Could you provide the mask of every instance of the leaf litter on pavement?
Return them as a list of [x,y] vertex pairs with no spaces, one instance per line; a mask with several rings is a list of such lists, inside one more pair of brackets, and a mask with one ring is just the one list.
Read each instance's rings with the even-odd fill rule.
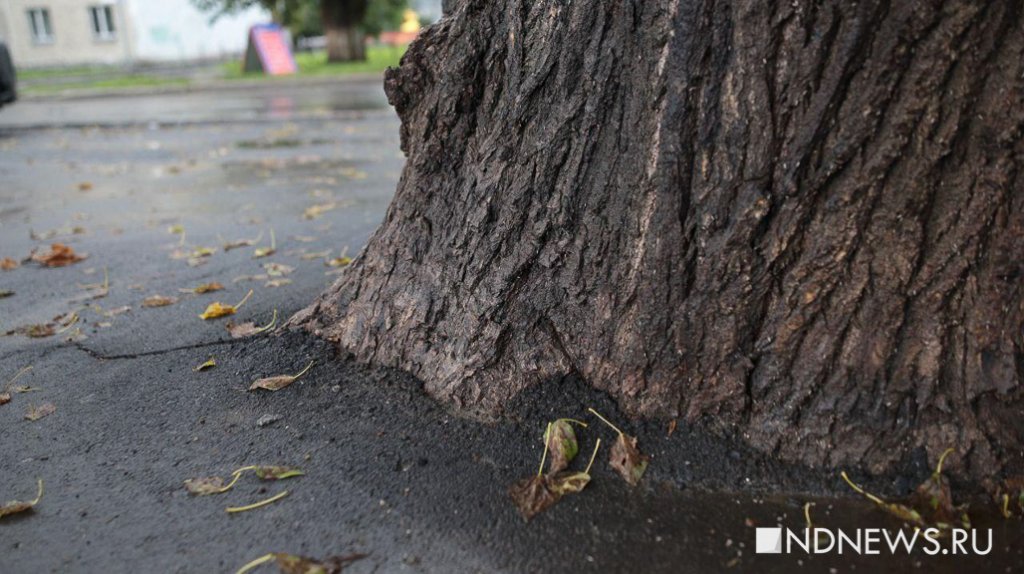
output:
[[40,479],[38,480],[37,495],[35,499],[28,501],[23,501],[13,500],[0,504],[0,518],[10,515],[17,514],[33,510],[35,506],[39,503],[43,494],[43,481]]
[[52,414],[56,411],[56,406],[48,402],[38,406],[30,405],[24,417],[26,420],[34,422]]
[[142,300],[142,307],[151,308],[169,306],[177,303],[178,297],[158,295],[153,295]]
[[[225,493],[231,490],[245,473],[252,472],[260,481],[275,481],[304,476],[304,472],[300,468],[284,465],[248,465],[240,468],[232,472],[232,480],[226,484],[221,476],[215,476],[195,478],[184,481],[185,488],[191,494],[197,496],[205,496]],[[287,489],[270,497],[248,505],[228,507],[224,510],[230,514],[244,512],[260,508],[284,498],[290,493]]]
[[509,487],[509,494],[523,518],[527,521],[555,504],[566,494],[581,492],[591,480],[590,470],[600,447],[600,438],[596,442],[595,447],[586,469],[581,472],[566,471],[543,473],[545,463],[552,444],[557,444],[561,440],[551,440],[557,436],[552,431],[553,423],[548,423],[544,435],[544,449],[540,465],[535,475],[520,480]]
[[[16,381],[23,375],[29,371],[32,370],[33,366],[29,365],[18,371],[5,385],[2,391],[0,391],[0,405],[4,405],[12,400],[12,396],[10,392]],[[14,392],[28,392],[31,390],[35,390],[28,387],[22,387]]]
[[261,240],[263,235],[262,230],[257,237],[253,239],[243,239],[232,241],[226,241],[222,238],[220,238],[222,250],[226,252],[237,248],[253,246]]
[[178,291],[182,293],[195,294],[203,294],[223,290],[224,286],[218,282],[208,282],[210,283],[205,283],[193,288],[179,288]]
[[39,252],[35,249],[30,255],[30,260],[36,262],[45,267],[61,267],[71,265],[87,258],[89,254],[81,253],[76,253],[72,247],[61,243],[53,243],[48,251]]
[[958,526],[969,529],[970,523],[966,505],[954,506],[948,479],[941,473],[947,456],[953,452],[952,447],[942,453],[932,474],[914,490],[904,502],[889,502],[865,490],[850,479],[844,470],[840,474],[844,481],[854,490],[890,514],[916,527],[923,528],[933,527],[942,530],[947,530]]
[[332,556],[321,560],[287,553],[273,552],[260,557],[242,566],[235,574],[245,574],[261,565],[272,562],[276,563],[280,571],[284,574],[340,574],[346,566],[367,556],[366,554],[353,554],[345,556]]
[[272,228],[270,231],[270,247],[261,247],[254,250],[253,254],[253,258],[259,258],[266,257],[272,255],[276,252],[276,241],[274,231]]
[[90,292],[78,300],[97,299],[106,297],[109,293],[110,284],[109,279],[109,274],[107,268],[104,268],[104,281],[101,283],[77,284],[79,288]]
[[252,383],[249,388],[250,391],[260,389],[271,391],[276,391],[284,388],[290,385],[306,373],[307,373],[314,363],[312,360],[307,366],[295,375],[282,375],[263,378],[257,380]]
[[207,320],[235,314],[238,309],[246,302],[253,293],[251,288],[244,298],[238,303],[234,305],[228,305],[218,302],[214,302],[208,305],[205,311],[198,316],[202,319]]
[[199,372],[214,368],[217,364],[214,357],[210,357],[207,361],[193,368],[193,372]]
[[610,459],[610,466],[628,483],[633,486],[639,483],[649,463],[649,457],[641,453],[637,447],[637,438],[626,434],[591,407],[587,409],[618,434],[617,439],[611,448]]
[[234,324],[229,321],[225,327],[233,338],[243,338],[259,334],[267,331],[273,328],[277,321],[277,309],[274,309],[271,321],[266,325],[262,326],[258,326],[252,321],[239,324]]

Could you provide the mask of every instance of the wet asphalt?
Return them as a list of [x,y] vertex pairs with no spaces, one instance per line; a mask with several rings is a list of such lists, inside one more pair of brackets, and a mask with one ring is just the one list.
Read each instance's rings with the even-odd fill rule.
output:
[[[358,252],[383,216],[402,169],[397,123],[376,78],[313,85],[279,84],[212,91],[28,101],[0,110],[0,256],[20,260],[42,246],[61,241],[88,258],[55,270],[29,262],[0,274],[0,317],[0,333],[56,320],[59,333],[41,339],[15,334],[0,337],[0,385],[26,366],[33,366],[17,383],[35,388],[0,406],[0,500],[33,498],[37,478],[45,481],[45,495],[32,513],[0,518],[0,572],[229,572],[271,550],[317,556],[366,553],[351,572],[899,572],[1020,571],[1024,566],[1023,521],[1000,519],[986,500],[973,497],[975,527],[992,532],[993,548],[986,556],[872,555],[755,555],[757,526],[803,527],[806,501],[816,526],[898,528],[899,522],[849,493],[833,472],[793,467],[751,452],[729,437],[712,436],[681,423],[670,435],[663,423],[627,421],[606,397],[571,378],[548,382],[517,399],[504,420],[486,423],[462,418],[422,394],[420,382],[404,374],[354,364],[326,344],[299,332],[231,339],[226,322],[284,320],[332,282],[338,270],[325,262]],[[626,486],[599,456],[590,486],[527,523],[515,512],[506,492],[511,483],[536,471],[545,421],[564,416],[583,418],[591,405],[635,434],[653,462],[639,487]],[[195,498],[182,487],[187,478],[220,475],[249,464],[286,464],[303,468],[305,476],[274,483],[248,477],[226,494]],[[885,494],[905,493],[929,471],[914,459],[898,477],[858,477]],[[255,378],[297,372],[312,362],[310,373],[276,394],[246,391]],[[252,289],[253,294],[234,317],[205,321],[197,317],[210,302],[237,303]],[[231,515],[224,509],[257,501],[288,490],[288,496],[263,508]],[[581,451],[615,436],[595,423],[583,435]],[[24,420],[28,409],[49,402],[57,411],[37,421]],[[141,302],[155,294],[178,298],[172,305],[146,309]],[[226,289],[198,296],[181,290],[219,281]],[[255,248],[269,246],[273,230],[276,253],[254,259]],[[224,251],[224,243],[258,238],[257,244]],[[218,365],[209,371],[192,370],[211,357]],[[188,260],[204,247],[214,254]],[[96,296],[107,275],[107,295]]]

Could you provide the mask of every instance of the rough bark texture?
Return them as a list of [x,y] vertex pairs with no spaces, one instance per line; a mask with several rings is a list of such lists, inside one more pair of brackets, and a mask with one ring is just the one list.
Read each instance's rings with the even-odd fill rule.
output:
[[633,415],[683,417],[743,435],[753,446],[815,466],[861,464],[879,473],[920,446],[933,458],[954,445],[973,475],[1020,470],[1024,433],[1024,177],[1024,16],[1021,1],[670,1],[466,0],[421,36],[385,81],[389,98],[400,115],[407,165],[387,218],[345,276],[293,321],[330,338],[360,359],[412,371],[434,395],[490,416],[524,387],[571,372],[611,394]]
[[368,0],[321,0],[321,18],[324,29],[328,62],[362,61],[366,59],[365,36],[359,26],[367,13]]

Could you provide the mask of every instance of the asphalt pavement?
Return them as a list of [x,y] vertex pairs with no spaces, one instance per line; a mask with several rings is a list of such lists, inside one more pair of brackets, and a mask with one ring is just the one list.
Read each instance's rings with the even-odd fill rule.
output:
[[[606,396],[569,377],[531,389],[510,406],[507,419],[485,423],[461,417],[422,394],[420,382],[407,375],[354,364],[325,343],[302,333],[266,331],[248,338],[232,339],[227,323],[284,321],[344,272],[344,258],[357,254],[383,216],[402,171],[397,122],[377,79],[307,85],[281,84],[188,92],[28,101],[0,110],[0,256],[21,264],[0,274],[0,293],[0,345],[0,385],[30,365],[16,385],[32,387],[0,406],[0,500],[31,499],[41,478],[46,489],[34,511],[0,518],[0,572],[229,572],[270,551],[315,556],[367,554],[346,572],[793,572],[1019,571],[1024,565],[1021,519],[1003,520],[986,500],[973,497],[975,527],[992,530],[993,550],[985,556],[872,555],[768,556],[753,553],[758,526],[804,527],[807,501],[815,526],[898,528],[899,522],[849,491],[834,472],[788,466],[746,449],[741,442],[680,424],[670,432],[664,422],[629,422]],[[587,454],[599,435],[608,445],[615,436],[585,414],[592,406],[640,438],[640,448],[653,458],[639,487],[627,486],[599,455],[588,487],[527,522],[517,514],[507,493],[510,484],[537,471],[546,421],[565,416],[589,420],[580,449]],[[292,465],[305,476],[264,483],[249,474],[223,495],[193,496],[182,485],[186,479],[221,475],[252,464]],[[931,471],[915,459],[896,477],[856,476],[884,494],[905,493]],[[88,257],[66,267],[48,268],[26,258],[59,242]],[[278,392],[249,392],[249,384],[261,377],[297,373],[312,363],[309,373]],[[236,304],[253,292],[233,316],[203,321],[199,316],[213,301]],[[287,496],[250,512],[225,512],[285,492]],[[24,415],[49,403],[56,411],[32,422]],[[214,281],[224,289],[200,295],[187,291]],[[174,299],[166,306],[146,307],[157,296]],[[33,324],[52,336],[26,336]],[[194,370],[212,357],[215,368]]]

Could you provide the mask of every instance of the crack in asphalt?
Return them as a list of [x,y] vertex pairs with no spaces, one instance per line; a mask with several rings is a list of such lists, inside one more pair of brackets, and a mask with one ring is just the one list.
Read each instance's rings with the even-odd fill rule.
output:
[[107,355],[90,348],[79,342],[72,342],[73,346],[89,355],[93,358],[99,360],[110,360],[131,359],[166,354],[178,351],[188,350],[233,344],[236,340],[217,340],[173,347],[169,348],[135,353],[127,353],[123,354]]

